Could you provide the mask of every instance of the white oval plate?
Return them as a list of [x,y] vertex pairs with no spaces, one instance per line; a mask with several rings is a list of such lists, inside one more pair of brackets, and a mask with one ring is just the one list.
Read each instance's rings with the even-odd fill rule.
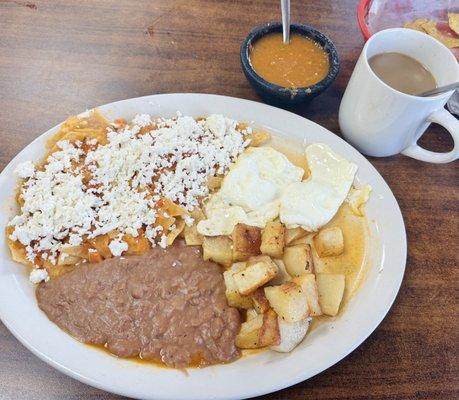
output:
[[[55,326],[37,307],[33,285],[29,283],[26,268],[12,261],[3,234],[0,235],[0,317],[9,330],[29,349],[40,358],[62,372],[89,385],[115,393],[141,399],[240,399],[273,392],[310,378],[338,362],[363,342],[383,319],[394,301],[403,277],[406,258],[406,236],[401,212],[391,190],[373,166],[356,150],[337,136],[319,125],[292,113],[260,103],[229,97],[201,94],[167,94],[130,99],[109,104],[98,108],[110,118],[122,117],[131,118],[138,112],[171,117],[177,111],[196,117],[218,112],[236,120],[251,122],[270,131],[279,139],[301,146],[306,142],[323,142],[343,156],[358,165],[358,181],[371,184],[373,191],[366,208],[373,236],[378,238],[372,267],[362,287],[352,300],[343,316],[314,330],[297,349],[287,355],[269,351],[241,359],[231,364],[188,370],[188,374],[177,370],[160,368],[116,358],[78,342]],[[44,154],[44,141],[58,130],[57,126],[37,138],[14,158],[0,175],[1,231],[15,212],[14,191],[17,178],[13,172],[19,162],[40,159]]]

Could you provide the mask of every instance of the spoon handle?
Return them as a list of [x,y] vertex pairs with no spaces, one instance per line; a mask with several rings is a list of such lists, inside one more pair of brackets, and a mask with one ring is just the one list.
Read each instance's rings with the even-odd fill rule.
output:
[[457,83],[450,84],[445,86],[439,87],[435,89],[418,94],[416,95],[422,97],[427,97],[433,95],[442,93],[447,92],[451,90],[458,89],[459,87],[459,82],[455,82]]
[[283,27],[283,42],[284,44],[288,44],[290,40],[290,0],[281,0],[282,25]]

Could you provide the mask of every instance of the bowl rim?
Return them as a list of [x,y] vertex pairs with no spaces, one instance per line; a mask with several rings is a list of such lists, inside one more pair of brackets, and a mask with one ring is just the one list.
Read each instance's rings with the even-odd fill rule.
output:
[[372,35],[371,31],[370,31],[366,21],[366,17],[367,18],[371,0],[360,0],[357,6],[357,18],[360,29],[365,41],[367,41]]
[[330,68],[327,74],[321,81],[309,86],[294,88],[289,88],[272,83],[266,80],[256,72],[251,63],[249,53],[250,47],[255,41],[268,34],[282,31],[282,22],[269,22],[253,28],[241,44],[240,51],[241,64],[245,73],[266,91],[278,93],[283,92],[310,95],[318,94],[327,88],[335,79],[340,69],[340,59],[335,45],[331,39],[323,33],[309,25],[296,23],[291,23],[291,31],[300,34],[313,40],[322,46],[329,56],[330,64]]

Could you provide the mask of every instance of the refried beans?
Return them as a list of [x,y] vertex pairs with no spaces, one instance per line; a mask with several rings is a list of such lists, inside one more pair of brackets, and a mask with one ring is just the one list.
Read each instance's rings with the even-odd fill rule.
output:
[[166,249],[155,248],[140,256],[119,257],[105,260],[97,264],[83,264],[66,274],[39,285],[36,292],[39,306],[53,322],[79,340],[85,343],[105,346],[108,351],[120,357],[137,357],[162,362],[168,366],[179,368],[197,365],[201,366],[232,361],[241,356],[233,342],[240,328],[240,317],[237,309],[227,306],[224,284],[220,268],[217,264],[203,260],[200,248],[187,246],[182,242],[178,242]]

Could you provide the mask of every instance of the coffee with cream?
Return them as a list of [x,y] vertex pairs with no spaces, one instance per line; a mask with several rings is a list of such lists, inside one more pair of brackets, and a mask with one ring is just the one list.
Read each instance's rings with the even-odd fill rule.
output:
[[374,55],[368,61],[370,66],[373,71],[384,83],[401,92],[408,94],[414,95],[437,88],[437,83],[431,72],[422,64],[415,59],[403,54],[394,52],[387,52]]

